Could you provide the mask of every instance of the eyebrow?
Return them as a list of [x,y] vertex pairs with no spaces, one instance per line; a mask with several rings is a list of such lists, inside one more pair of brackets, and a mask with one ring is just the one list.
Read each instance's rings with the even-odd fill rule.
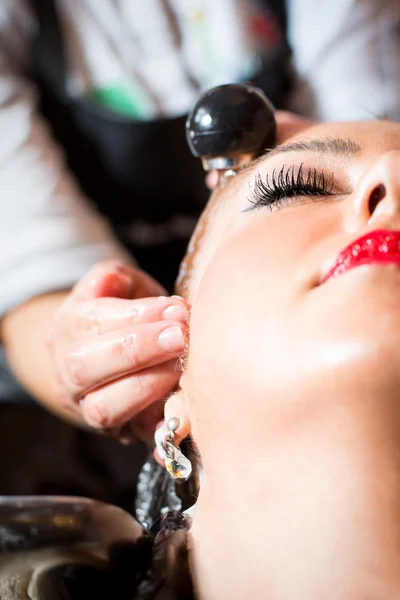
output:
[[357,143],[350,139],[336,138],[325,138],[321,139],[311,139],[284,144],[267,151],[237,172],[241,175],[251,169],[257,164],[267,158],[280,154],[291,152],[314,152],[324,154],[330,154],[334,156],[349,157],[354,155],[361,151],[361,147]]
[[269,155],[294,151],[306,151],[332,154],[336,156],[351,156],[357,153],[361,150],[360,146],[350,139],[334,138],[327,138],[325,139],[313,139],[289,143],[289,144],[279,146],[269,152]]

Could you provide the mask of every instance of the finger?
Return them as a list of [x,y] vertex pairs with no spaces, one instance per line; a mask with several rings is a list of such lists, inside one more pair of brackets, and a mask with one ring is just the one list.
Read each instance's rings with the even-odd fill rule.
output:
[[[76,336],[87,328],[88,331],[97,331],[101,322],[101,315],[96,316],[96,309],[97,303],[105,298],[100,297],[99,293],[106,292],[106,296],[113,296],[113,301],[117,298],[132,298],[134,284],[131,276],[127,275],[120,263],[113,261],[96,264],[74,287],[71,292],[57,311],[52,319],[51,330],[47,339],[48,348],[53,348],[74,340]],[[88,314],[86,319],[81,315],[85,313],[85,306],[88,306]],[[108,289],[102,289],[101,284],[108,281]]]
[[142,271],[139,271],[140,277],[136,279],[136,285],[134,291],[134,297],[137,298],[166,295],[167,293],[164,287],[162,286],[154,279],[148,274]]
[[291,137],[307,129],[317,122],[288,111],[276,111],[275,115],[277,124],[277,139],[276,143],[279,145]]
[[159,422],[163,415],[165,402],[163,400],[152,403],[148,406],[131,420],[129,424],[132,431],[135,437],[140,440],[146,442],[150,445],[153,445],[154,433],[156,425]]
[[165,295],[165,290],[151,277],[136,267],[117,261],[104,261],[93,266],[89,271],[74,287],[71,294],[71,301],[80,301],[93,298],[108,297],[115,297],[131,299],[135,297]]
[[216,169],[212,169],[212,170],[208,172],[205,179],[206,183],[206,187],[207,186],[209,190],[213,191],[216,187],[218,183],[219,175],[217,170]]
[[[160,297],[144,298],[136,300],[128,300],[116,298],[100,298],[93,300],[89,300],[78,305],[78,317],[74,311],[71,320],[71,326],[80,333],[102,334],[136,325],[164,320],[186,322],[189,316],[188,305],[182,298],[174,297],[158,296]],[[78,321],[78,325],[73,324],[74,319]]]
[[156,427],[163,415],[165,400],[153,402],[133,418],[120,427],[109,429],[104,429],[103,432],[111,437],[119,440],[122,444],[127,445],[140,441],[152,446],[154,442],[154,432]]
[[125,265],[121,261],[110,260],[95,264],[80,280],[74,287],[71,293],[71,299],[78,301],[105,296],[127,298],[131,298],[133,293],[135,275],[138,269]]
[[118,427],[109,429],[102,429],[100,432],[107,436],[118,440],[121,444],[126,445],[130,445],[141,440],[136,436],[132,430],[130,422],[126,422],[122,427]]
[[109,333],[90,339],[68,356],[66,373],[68,386],[75,398],[79,399],[90,390],[105,383],[170,360],[183,352],[185,344],[185,325],[178,322],[161,321],[154,323],[147,323],[135,326],[127,330]]
[[174,360],[145,370],[107,385],[98,390],[89,393],[81,402],[82,413],[86,422],[93,427],[98,429],[118,427],[122,425],[153,403],[167,396],[169,392],[178,382],[180,375],[178,361]]

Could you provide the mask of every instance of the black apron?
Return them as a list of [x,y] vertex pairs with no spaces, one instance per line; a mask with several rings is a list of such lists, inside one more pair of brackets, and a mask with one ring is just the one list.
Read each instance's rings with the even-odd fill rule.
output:
[[[172,292],[179,265],[184,255],[188,241],[196,221],[205,205],[209,195],[204,183],[204,174],[199,160],[193,157],[187,147],[185,135],[185,116],[151,121],[139,121],[120,115],[85,98],[77,99],[69,97],[66,92],[64,52],[61,29],[53,0],[32,0],[39,23],[39,34],[35,46],[35,76],[42,90],[42,110],[53,128],[54,134],[65,150],[69,165],[84,191],[111,223],[120,240],[127,246],[142,267],[163,284]],[[289,52],[284,45],[281,50],[263,67],[253,81],[263,89],[275,105],[280,106],[288,86],[287,65]],[[272,5],[283,27],[285,19],[282,0],[270,0],[267,4]]]

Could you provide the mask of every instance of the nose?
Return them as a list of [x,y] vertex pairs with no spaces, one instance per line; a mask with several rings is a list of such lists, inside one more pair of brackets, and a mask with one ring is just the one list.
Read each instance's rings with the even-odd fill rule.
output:
[[355,216],[357,221],[357,226],[374,225],[387,225],[391,218],[396,217],[400,218],[400,151],[394,150],[385,153],[379,156],[361,178],[353,194],[353,216]]

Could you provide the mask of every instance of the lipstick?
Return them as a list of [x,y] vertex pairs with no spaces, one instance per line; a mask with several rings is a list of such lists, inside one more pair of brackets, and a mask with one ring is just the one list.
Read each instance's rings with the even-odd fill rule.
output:
[[322,284],[332,277],[336,277],[356,267],[368,264],[396,264],[400,266],[400,231],[381,229],[372,231],[354,241],[339,253],[333,265],[323,278]]

